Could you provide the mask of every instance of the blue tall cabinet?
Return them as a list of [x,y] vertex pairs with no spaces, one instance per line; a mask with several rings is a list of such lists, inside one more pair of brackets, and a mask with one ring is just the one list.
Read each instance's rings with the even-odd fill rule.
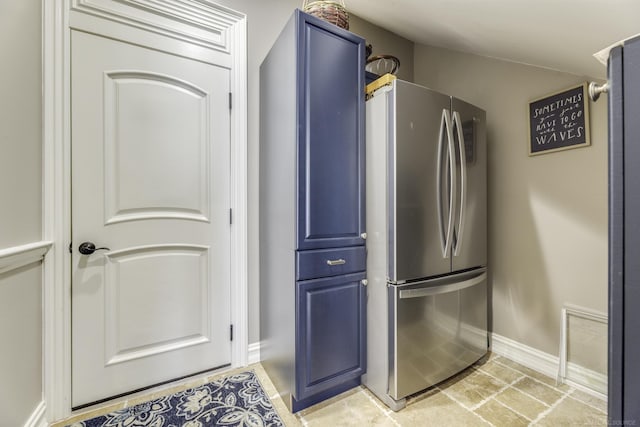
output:
[[363,39],[338,27],[296,10],[260,67],[260,306],[261,362],[291,411],[295,412],[360,384],[360,377],[366,370],[366,292],[364,141],[364,72],[365,44]]

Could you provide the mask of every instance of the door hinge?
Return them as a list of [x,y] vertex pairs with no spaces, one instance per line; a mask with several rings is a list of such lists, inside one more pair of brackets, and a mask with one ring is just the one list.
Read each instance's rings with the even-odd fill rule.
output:
[[232,216],[232,208],[230,208],[229,211],[229,221],[230,225],[232,225],[232,221],[233,217]]
[[230,325],[230,341],[233,341],[233,325]]
[[233,93],[229,92],[229,108],[231,111],[232,107],[232,94]]
[[73,254],[71,253],[73,253],[72,247],[73,243],[71,241],[68,248],[69,249],[69,253]]

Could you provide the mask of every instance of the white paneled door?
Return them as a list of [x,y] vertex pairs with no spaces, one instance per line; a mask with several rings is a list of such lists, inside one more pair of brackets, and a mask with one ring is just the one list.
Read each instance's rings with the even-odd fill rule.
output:
[[[229,186],[230,140],[229,69],[154,49],[73,30],[71,36],[72,271],[72,406],[76,407],[231,363],[230,323],[230,213]],[[91,254],[81,254],[80,244],[91,241],[98,250]],[[82,252],[92,252],[90,244]]]

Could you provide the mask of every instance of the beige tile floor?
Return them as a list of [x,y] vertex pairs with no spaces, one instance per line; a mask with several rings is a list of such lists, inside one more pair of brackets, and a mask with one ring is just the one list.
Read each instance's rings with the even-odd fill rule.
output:
[[[286,426],[359,426],[483,426],[509,427],[516,426],[607,426],[606,402],[588,394],[565,385],[556,386],[555,380],[505,358],[493,355],[488,360],[471,367],[457,376],[431,389],[410,398],[406,408],[398,412],[391,411],[364,387],[356,388],[295,414],[289,413],[263,368],[259,363],[233,371],[254,370]],[[226,372],[201,378],[196,381],[184,381],[169,387],[123,399],[107,406],[89,409],[53,426],[59,427],[126,407],[189,387],[205,383],[230,373]]]

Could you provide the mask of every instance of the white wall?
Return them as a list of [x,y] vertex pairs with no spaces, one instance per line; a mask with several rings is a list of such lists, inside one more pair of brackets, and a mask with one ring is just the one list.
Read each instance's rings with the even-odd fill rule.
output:
[[414,43],[391,32],[383,29],[373,24],[354,15],[350,16],[350,31],[360,35],[366,39],[366,43],[372,45],[372,56],[385,54],[392,55],[399,59],[400,63],[400,67],[396,74],[401,79],[408,81],[413,81],[414,65]]
[[[41,47],[41,0],[0,1],[0,51],[3,55],[0,70],[0,250],[41,240]],[[42,270],[39,262],[0,275],[0,426],[21,426],[27,420],[42,398]]]
[[[530,157],[527,150],[528,139],[527,108],[530,100],[579,84],[589,78],[420,45],[416,45],[414,75],[416,83],[457,96],[487,110],[488,144],[488,163],[489,265],[492,283],[493,329],[495,333],[553,355],[558,355],[562,304],[568,303],[607,314],[607,109],[606,98],[590,104],[592,146]],[[606,335],[600,341],[600,347],[606,346]]]
[[0,194],[3,198],[0,202],[0,248],[41,240],[41,81],[40,0],[0,1],[0,52],[2,52],[2,64],[0,68],[0,157]]
[[259,66],[295,8],[300,7],[302,3],[296,0],[274,0],[266,1],[244,0],[218,0],[217,3],[246,14],[248,30],[248,148],[248,256],[249,270],[248,274],[249,308],[249,343],[259,342],[259,246],[258,242],[259,230],[259,187],[258,183],[259,153]]
[[42,339],[41,280],[42,274],[41,263],[39,262],[0,275],[0,422],[0,426],[22,426],[30,416],[42,399]]

